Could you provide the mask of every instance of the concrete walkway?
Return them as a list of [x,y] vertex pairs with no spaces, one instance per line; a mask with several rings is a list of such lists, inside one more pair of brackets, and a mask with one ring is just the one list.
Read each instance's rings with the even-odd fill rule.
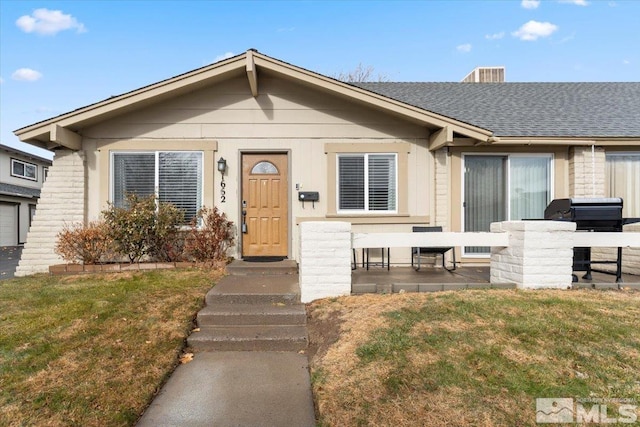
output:
[[196,353],[193,361],[179,366],[137,424],[141,427],[177,426],[217,426],[221,427],[242,426],[291,426],[302,427],[316,425],[306,356],[291,352],[246,352],[210,352]]
[[[296,264],[291,261],[253,265],[235,261],[227,269],[231,275],[223,278],[206,296],[206,305],[198,315],[199,332],[195,332],[188,339],[189,346],[195,350],[193,361],[178,366],[139,421],[138,427],[178,426],[185,427],[208,426],[297,427],[316,426],[307,355],[296,351],[307,347],[306,320],[304,306],[300,304]],[[296,323],[297,327],[283,326],[288,322]],[[298,331],[290,337],[286,334],[293,330]]]

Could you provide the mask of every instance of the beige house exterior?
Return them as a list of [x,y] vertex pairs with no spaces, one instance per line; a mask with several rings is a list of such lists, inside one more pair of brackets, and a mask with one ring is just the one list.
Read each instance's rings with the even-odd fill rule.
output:
[[[548,188],[536,189],[538,200],[582,196],[608,196],[607,156],[613,152],[628,156],[632,168],[640,159],[640,84],[629,84],[633,118],[627,128],[600,135],[531,134],[513,135],[497,132],[482,121],[424,106],[412,99],[391,92],[402,86],[350,85],[250,50],[240,55],[73,111],[14,131],[22,141],[57,151],[16,275],[24,275],[47,271],[49,265],[62,262],[53,251],[56,233],[67,223],[95,220],[110,201],[117,203],[126,191],[150,191],[191,211],[200,206],[217,206],[237,225],[238,243],[229,254],[235,257],[276,256],[299,260],[299,225],[309,221],[348,221],[355,232],[406,232],[416,225],[440,225],[448,231],[470,231],[486,226],[466,220],[477,190],[467,175],[472,168],[482,175],[493,163],[502,165],[501,183],[489,187],[505,186],[506,198],[521,173],[534,167]],[[489,256],[482,248],[458,251],[461,263],[487,263]],[[410,262],[409,250],[391,254],[392,265]],[[477,205],[484,222],[491,216],[491,209]],[[525,199],[518,208],[532,216],[539,208],[527,208]],[[222,158],[227,163],[224,175],[217,171]],[[637,192],[631,206],[639,204]],[[536,129],[535,117],[529,127]],[[505,212],[515,210],[505,205]]]

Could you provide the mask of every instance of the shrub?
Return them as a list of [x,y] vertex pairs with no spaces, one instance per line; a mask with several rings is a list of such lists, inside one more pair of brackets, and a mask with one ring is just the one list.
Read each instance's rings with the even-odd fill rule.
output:
[[183,258],[185,233],[180,229],[180,225],[184,223],[184,212],[171,203],[160,202],[156,213],[155,220],[152,230],[147,239],[148,253],[152,258],[158,261],[181,261]]
[[190,229],[185,242],[185,252],[196,261],[201,262],[217,262],[226,261],[227,257],[226,253],[228,249],[234,242],[234,235],[233,222],[228,220],[225,213],[220,212],[217,207],[211,208],[204,207],[199,210],[197,215],[191,222]]
[[73,263],[94,264],[101,262],[108,253],[113,242],[109,235],[109,231],[104,221],[95,221],[85,225],[81,224],[65,225],[63,229],[57,236],[57,240],[55,248],[55,252],[62,257],[65,261]]
[[114,241],[115,248],[118,253],[129,258],[131,263],[140,261],[143,256],[148,255],[156,259],[164,261],[175,255],[173,248],[178,244],[179,227],[184,218],[184,214],[172,204],[161,202],[156,206],[156,200],[155,196],[140,197],[134,194],[127,194],[126,199],[126,207],[117,207],[111,203],[103,213],[110,234]]

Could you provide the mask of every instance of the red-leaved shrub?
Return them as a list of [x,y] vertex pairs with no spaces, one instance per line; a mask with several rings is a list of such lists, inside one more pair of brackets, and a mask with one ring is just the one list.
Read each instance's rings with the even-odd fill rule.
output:
[[204,207],[199,210],[197,215],[192,221],[190,225],[190,230],[185,241],[185,251],[189,257],[198,262],[210,263],[223,262],[227,260],[226,253],[228,249],[234,242],[234,235],[233,222],[228,220],[225,213],[219,211],[217,207],[211,208]]
[[58,234],[55,248],[55,252],[59,255],[66,261],[71,263],[96,264],[105,261],[103,258],[109,253],[113,241],[110,237],[108,228],[103,221],[95,221],[85,225],[81,224],[65,225],[62,231]]

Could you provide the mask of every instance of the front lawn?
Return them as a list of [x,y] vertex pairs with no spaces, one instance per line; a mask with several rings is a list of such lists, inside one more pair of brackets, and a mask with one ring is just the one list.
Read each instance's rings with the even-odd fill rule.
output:
[[620,418],[620,425],[635,421],[625,408],[620,416],[620,404],[632,403],[637,418],[640,405],[640,292],[624,291],[553,291],[480,290],[419,294],[365,295],[321,300],[308,305],[312,384],[321,425],[332,426],[536,426],[536,398],[564,398],[581,399],[587,412],[598,402],[605,402],[609,412],[602,418],[595,412],[586,415],[594,422]]
[[220,276],[220,272],[194,269],[96,275],[56,277],[42,275],[0,281],[0,425],[51,425],[124,426],[133,425],[176,365],[187,335],[193,327],[194,316],[203,305],[205,293]]

